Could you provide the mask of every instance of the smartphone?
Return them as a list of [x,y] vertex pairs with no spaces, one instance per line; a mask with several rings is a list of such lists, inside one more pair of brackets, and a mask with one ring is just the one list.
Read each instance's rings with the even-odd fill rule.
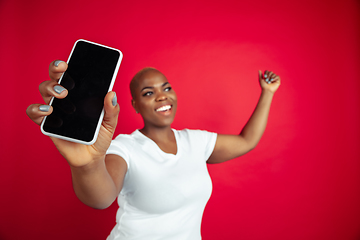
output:
[[123,55],[120,50],[85,40],[81,39],[75,42],[67,62],[69,66],[59,80],[59,84],[68,90],[68,95],[63,99],[52,98],[49,105],[53,106],[53,111],[50,115],[45,117],[41,125],[41,130],[43,134],[69,141],[90,145],[96,141],[104,115],[103,107],[105,95],[112,90]]

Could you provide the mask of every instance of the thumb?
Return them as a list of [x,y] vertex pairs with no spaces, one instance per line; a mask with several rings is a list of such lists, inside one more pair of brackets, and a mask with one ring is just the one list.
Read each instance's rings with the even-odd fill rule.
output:
[[257,71],[259,72],[259,80],[263,79],[262,78],[262,74],[261,70]]
[[104,103],[104,112],[105,110],[103,121],[103,125],[109,132],[114,133],[117,124],[119,112],[120,110],[119,104],[117,102],[117,97],[115,92],[110,92],[105,96]]
[[114,92],[110,92],[105,96],[104,103],[104,115],[101,128],[96,142],[95,141],[94,147],[99,153],[104,155],[110,144],[115,131],[118,119],[118,115],[120,110],[119,104],[118,106],[117,101],[116,93]]

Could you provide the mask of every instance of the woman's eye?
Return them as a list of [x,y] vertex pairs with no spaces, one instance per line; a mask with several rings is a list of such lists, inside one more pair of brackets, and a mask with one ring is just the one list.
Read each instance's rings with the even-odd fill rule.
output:
[[164,89],[166,90],[164,91],[169,91],[173,88],[170,87],[168,87]]
[[148,96],[152,95],[152,92],[150,91],[145,93],[144,92],[143,96]]

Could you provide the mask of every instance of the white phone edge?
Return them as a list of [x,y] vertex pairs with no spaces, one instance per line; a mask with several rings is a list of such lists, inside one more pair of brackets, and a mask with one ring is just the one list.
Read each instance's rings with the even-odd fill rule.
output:
[[[95,143],[97,139],[102,122],[104,115],[104,109],[102,109],[93,139],[89,142],[84,141],[59,135],[45,131],[43,128],[44,123],[47,117],[48,116],[45,116],[41,124],[41,132],[45,135],[51,137],[53,137],[72,142],[78,143],[86,145],[91,145]],[[78,39],[74,44],[70,54],[68,58],[67,63],[69,63],[71,57],[76,46],[79,41],[82,41],[97,45],[103,47],[117,51],[119,53],[119,57],[113,75],[108,91],[109,92],[112,90],[115,82],[120,65],[122,61],[123,55],[121,51],[115,48],[114,48],[104,45],[90,41],[83,39]],[[51,106],[53,102],[54,97],[52,97],[49,104]],[[58,82],[60,85],[63,76],[62,74]]]

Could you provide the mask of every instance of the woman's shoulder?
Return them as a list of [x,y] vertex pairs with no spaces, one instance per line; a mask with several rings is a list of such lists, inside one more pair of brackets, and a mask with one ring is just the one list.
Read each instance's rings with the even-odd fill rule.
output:
[[133,151],[136,146],[136,141],[135,139],[136,131],[132,132],[134,133],[128,134],[120,134],[115,137],[116,138],[112,140],[110,145],[108,149],[107,150],[107,154],[115,154],[120,156],[125,159],[126,162],[130,157]]
[[172,129],[175,131],[179,133],[180,134],[201,134],[214,133],[206,130],[198,129],[190,129],[186,128],[184,129],[179,130],[175,129]]
[[178,130],[173,129],[179,136],[180,137],[195,139],[199,139],[197,140],[211,138],[212,136],[217,135],[216,133],[205,130],[197,129],[192,129],[184,128],[186,129]]
[[119,134],[112,140],[111,145],[124,145],[128,147],[132,146],[134,144],[138,129],[137,131],[136,129],[133,133],[129,134]]

